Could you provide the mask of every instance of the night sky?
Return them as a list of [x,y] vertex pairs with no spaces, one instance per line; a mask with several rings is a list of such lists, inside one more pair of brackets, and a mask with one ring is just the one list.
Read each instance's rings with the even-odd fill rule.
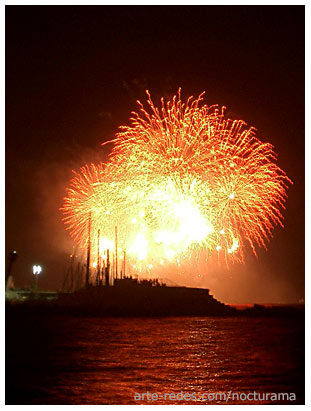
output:
[[304,6],[44,6],[6,6],[6,251],[17,249],[20,255],[12,270],[16,286],[29,286],[33,280],[31,266],[37,262],[45,267],[39,285],[45,289],[59,289],[73,248],[73,243],[64,228],[59,210],[73,170],[88,162],[106,160],[108,152],[100,143],[112,138],[120,125],[129,123],[130,112],[137,109],[136,99],[144,99],[144,90],[149,88],[155,101],[162,96],[171,97],[181,85],[183,96],[196,95],[205,90],[207,103],[225,105],[230,117],[241,118],[258,129],[261,140],[271,142],[279,156],[278,164],[294,182],[288,192],[284,228],[276,229],[267,251],[261,249],[257,259],[248,253],[245,266],[236,264],[229,269],[222,267],[212,270],[197,285],[209,287],[215,296],[225,302],[297,302],[304,298],[304,22]]

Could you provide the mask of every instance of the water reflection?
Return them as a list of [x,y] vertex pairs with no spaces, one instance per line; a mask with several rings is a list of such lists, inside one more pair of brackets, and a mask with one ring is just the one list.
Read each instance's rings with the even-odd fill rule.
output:
[[[34,321],[25,319],[16,326],[7,329],[7,404],[135,404],[134,394],[148,391],[160,393],[177,392],[201,393],[206,392],[233,391],[296,392],[301,404],[303,392],[303,324],[298,321],[281,319],[213,318],[115,319],[56,317],[51,318],[39,317]],[[185,401],[158,401],[157,404],[192,403]]]

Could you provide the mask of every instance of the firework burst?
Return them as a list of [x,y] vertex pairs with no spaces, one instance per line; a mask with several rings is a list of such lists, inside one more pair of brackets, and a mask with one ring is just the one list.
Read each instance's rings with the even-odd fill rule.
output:
[[147,109],[139,101],[140,113],[133,113],[130,126],[122,126],[114,141],[109,163],[83,167],[72,181],[63,208],[65,222],[73,238],[84,248],[86,244],[88,232],[87,223],[90,212],[92,220],[92,239],[99,229],[104,242],[113,244],[114,226],[118,227],[121,247],[136,261],[141,261],[148,265],[168,261],[179,261],[190,256],[194,251],[205,250],[209,255],[216,254],[227,261],[234,260],[243,261],[245,248],[248,244],[256,255],[257,247],[265,247],[276,225],[282,225],[282,211],[285,203],[287,185],[292,182],[276,164],[276,155],[271,144],[261,142],[256,135],[256,130],[241,120],[225,119],[225,107],[201,105],[203,93],[196,99],[189,98],[186,102],[182,102],[180,92],[169,102],[162,100],[159,108],[154,105],[148,92]]

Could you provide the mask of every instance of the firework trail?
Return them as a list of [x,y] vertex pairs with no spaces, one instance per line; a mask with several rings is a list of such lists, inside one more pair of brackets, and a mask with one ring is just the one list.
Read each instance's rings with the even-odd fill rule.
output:
[[139,101],[140,113],[132,113],[131,126],[122,126],[113,141],[113,147],[108,164],[84,166],[72,181],[63,208],[65,222],[74,240],[84,248],[87,242],[87,222],[91,211],[94,242],[98,228],[105,244],[113,244],[114,227],[118,226],[121,247],[135,260],[150,265],[169,261],[180,261],[197,251],[204,250],[210,255],[215,254],[227,261],[234,260],[243,261],[245,248],[248,244],[256,255],[257,247],[265,247],[276,225],[282,225],[282,217],[286,196],[286,189],[291,181],[276,163],[276,155],[271,144],[259,141],[254,127],[248,128],[244,121],[225,119],[225,107],[201,105],[203,93],[196,99],[190,98],[183,103],[179,91],[178,95],[168,102],[162,100],[159,108],[154,105],[148,92],[147,109]]

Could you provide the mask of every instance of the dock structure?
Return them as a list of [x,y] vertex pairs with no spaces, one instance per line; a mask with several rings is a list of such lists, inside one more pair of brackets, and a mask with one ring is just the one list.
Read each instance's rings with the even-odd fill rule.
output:
[[86,271],[85,286],[88,287],[90,283],[90,263],[91,245],[91,212],[89,212],[88,225],[88,239],[87,254]]
[[110,264],[109,249],[107,249],[107,261],[106,265],[107,264],[105,268],[105,285],[108,286],[110,285],[109,277],[110,271]]
[[116,225],[115,228],[115,278],[118,279],[118,229]]

